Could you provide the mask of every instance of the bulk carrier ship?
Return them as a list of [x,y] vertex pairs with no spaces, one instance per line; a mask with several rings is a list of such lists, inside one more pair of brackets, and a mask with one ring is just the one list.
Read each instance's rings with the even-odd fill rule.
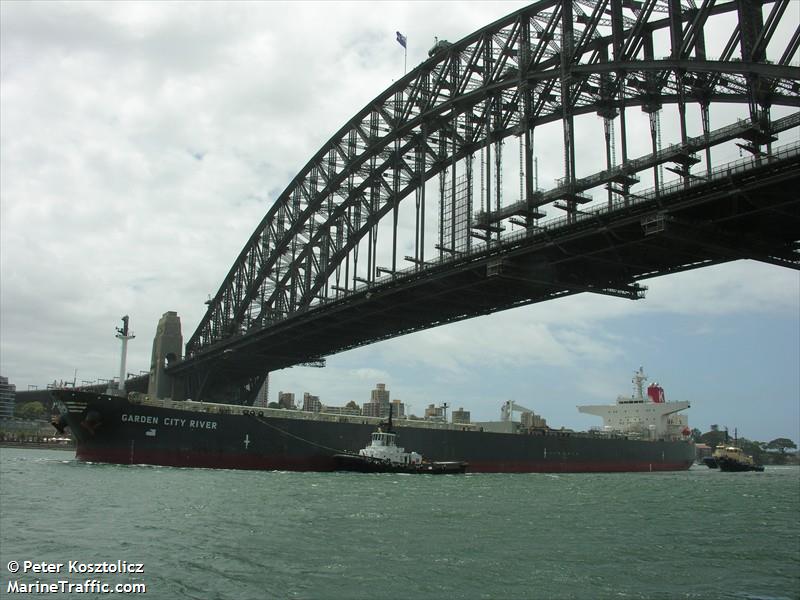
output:
[[[68,427],[76,439],[76,458],[93,462],[215,468],[305,471],[336,471],[335,454],[357,453],[383,419],[374,417],[243,406],[186,400],[176,401],[136,392],[111,391],[103,393],[74,389],[56,389],[51,392],[60,414],[53,423],[61,431]],[[669,471],[689,469],[696,457],[684,416],[675,414],[689,407],[689,402],[666,402],[661,386],[649,386],[647,398],[643,393],[644,374],[640,369],[634,377],[635,393],[630,397],[619,397],[615,405],[578,407],[581,411],[604,417],[604,426],[588,432],[551,429],[533,412],[523,408],[523,423],[514,422],[511,417],[517,406],[510,402],[504,404],[501,421],[463,424],[417,419],[397,419],[393,424],[406,444],[430,460],[467,462],[469,472],[604,472]],[[118,337],[123,338],[123,366],[128,324]]]

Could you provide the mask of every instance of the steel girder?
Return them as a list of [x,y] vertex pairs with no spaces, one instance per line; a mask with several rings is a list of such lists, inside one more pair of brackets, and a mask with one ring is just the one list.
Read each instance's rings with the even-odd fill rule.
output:
[[[424,199],[425,182],[462,159],[511,135],[530,135],[535,127],[558,120],[564,122],[565,186],[576,185],[572,117],[594,112],[612,119],[627,107],[674,104],[725,102],[750,104],[751,118],[767,136],[772,128],[768,109],[774,105],[800,106],[800,69],[790,64],[800,45],[800,26],[781,48],[771,44],[777,26],[785,12],[789,0],[702,0],[699,5],[693,0],[542,0],[478,31],[434,55],[373,100],[341,128],[302,169],[270,208],[235,261],[186,348],[187,360],[204,352],[219,342],[260,329],[324,303],[346,296],[356,286],[355,275],[361,241],[368,240],[364,283],[373,283],[377,275],[377,224],[392,212],[396,221],[399,201],[415,192]],[[714,31],[729,36],[722,57],[707,58],[704,35],[710,31],[714,16],[737,14],[736,24],[728,31]],[[672,49],[668,57],[654,57],[654,33],[667,29]],[[630,174],[645,169],[623,156],[621,168]],[[397,243],[393,240],[392,272],[397,269]],[[413,257],[420,268],[425,269],[425,254]],[[575,202],[566,201],[568,215],[577,212]],[[764,21],[762,5],[772,7]]]

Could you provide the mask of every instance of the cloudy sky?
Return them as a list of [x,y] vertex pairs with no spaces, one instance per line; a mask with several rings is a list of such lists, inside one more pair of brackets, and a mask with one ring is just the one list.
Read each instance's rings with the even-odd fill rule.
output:
[[[257,223],[291,178],[343,123],[403,73],[403,50],[394,39],[396,29],[408,36],[408,68],[424,60],[435,36],[456,40],[525,4],[514,2],[351,3],[36,3],[3,1],[0,5],[0,371],[22,390],[75,376],[78,382],[117,375],[119,346],[113,332],[123,314],[130,314],[136,339],[130,343],[128,372],[147,370],[156,321],[167,309],[179,312],[187,340],[205,311],[204,300],[216,290]],[[475,419],[498,419],[500,403],[510,398],[545,416],[551,425],[584,428],[599,422],[576,411],[577,404],[610,402],[631,389],[630,377],[640,365],[665,387],[668,399],[691,401],[690,424],[704,430],[716,422],[753,439],[800,438],[800,274],[749,260],[649,281],[648,299],[638,302],[583,295],[414,334],[329,358],[325,369],[295,368],[272,374],[271,391],[313,392],[332,405],[366,401],[375,383],[383,382],[417,414],[431,402],[470,409]],[[542,187],[560,175],[558,162],[540,157]]]

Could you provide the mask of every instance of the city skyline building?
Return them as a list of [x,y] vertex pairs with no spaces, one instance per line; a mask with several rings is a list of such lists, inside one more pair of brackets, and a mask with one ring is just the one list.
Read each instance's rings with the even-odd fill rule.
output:
[[390,406],[392,407],[392,414],[394,418],[405,418],[405,405],[398,399],[390,400],[390,392],[384,383],[377,383],[375,389],[371,390],[369,402],[363,404],[362,413],[365,416],[370,416],[382,418],[388,418]]
[[462,406],[459,409],[452,412],[452,422],[455,424],[469,424],[471,421],[471,415],[470,411],[464,410]]
[[305,391],[303,401],[303,406],[302,410],[308,412],[320,412],[322,408],[319,396],[313,395]]
[[443,406],[437,407],[433,404],[429,404],[429,406],[425,409],[424,418],[430,420],[445,420],[445,410]]
[[289,409],[295,409],[295,395],[291,392],[287,392],[279,391],[278,396],[278,404],[280,408]]
[[390,391],[386,389],[386,385],[383,383],[377,383],[376,388],[371,391],[370,402],[379,403],[388,403],[390,400]]
[[267,374],[263,383],[257,394],[254,406],[267,407],[269,400],[269,374]]
[[386,389],[385,383],[377,383],[375,389],[371,390],[369,402],[363,404],[362,411],[363,416],[382,417],[388,417],[390,400],[390,391]]
[[0,375],[0,419],[13,419],[15,406],[16,387],[14,384],[10,384],[8,378]]
[[390,404],[392,407],[392,413],[394,418],[405,418],[405,406],[402,401],[398,399],[395,399],[390,402]]

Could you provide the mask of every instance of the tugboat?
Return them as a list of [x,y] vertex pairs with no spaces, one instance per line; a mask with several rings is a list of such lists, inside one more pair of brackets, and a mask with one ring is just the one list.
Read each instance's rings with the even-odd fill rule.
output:
[[736,445],[737,436],[735,432],[733,445],[724,444],[718,445],[713,454],[712,458],[716,463],[720,471],[731,472],[735,472],[754,471],[763,472],[765,467],[758,465],[750,455],[745,454],[743,450]]
[[754,459],[749,455],[745,454],[742,449],[736,446],[718,446],[714,453],[714,457],[718,466],[720,471],[731,472],[755,471],[764,472],[764,467],[755,463]]
[[377,431],[372,433],[370,443],[357,454],[349,453],[340,453],[333,456],[337,470],[373,473],[448,474],[460,474],[465,472],[468,463],[459,461],[437,462],[426,461],[418,452],[406,452],[404,448],[396,445],[397,435],[392,429],[392,415],[390,406],[389,420],[378,427]]

